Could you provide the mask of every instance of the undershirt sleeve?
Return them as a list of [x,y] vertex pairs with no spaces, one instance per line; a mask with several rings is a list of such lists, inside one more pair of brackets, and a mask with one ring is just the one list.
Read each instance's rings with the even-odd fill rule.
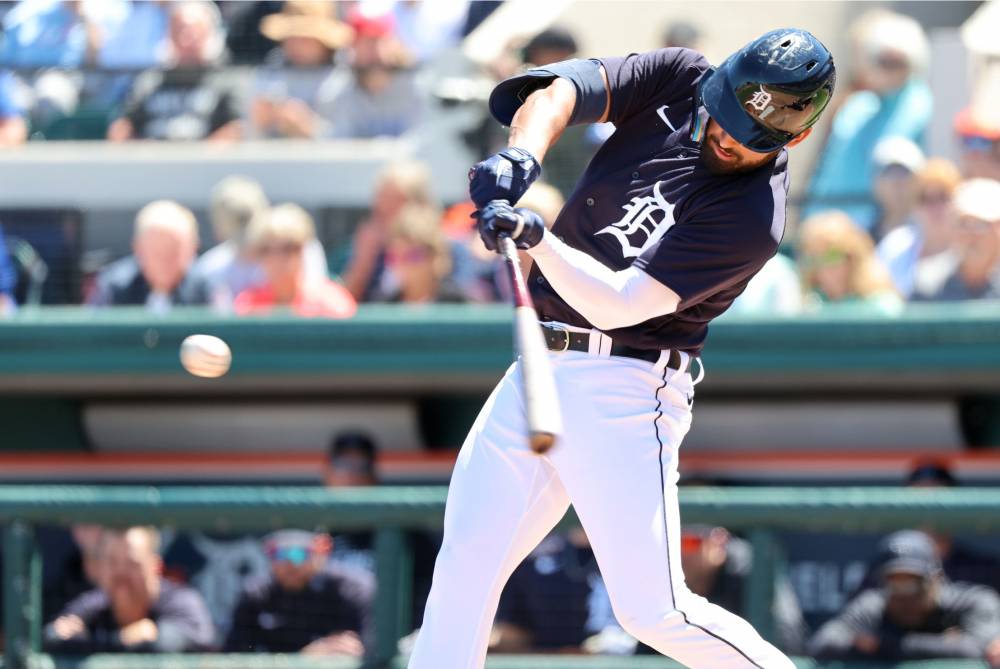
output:
[[567,245],[547,230],[541,242],[528,251],[549,283],[566,303],[583,316],[597,329],[610,330],[637,324],[656,317],[674,313],[679,301],[677,292],[634,266],[617,272],[592,257]]

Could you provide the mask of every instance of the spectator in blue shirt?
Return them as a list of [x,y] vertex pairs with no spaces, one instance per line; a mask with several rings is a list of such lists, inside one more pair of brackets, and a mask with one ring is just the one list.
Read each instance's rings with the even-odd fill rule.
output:
[[9,257],[1,228],[0,231],[0,316],[6,315],[12,312],[15,306],[13,294],[16,282],[16,273]]
[[929,53],[927,39],[920,25],[913,18],[885,11],[877,10],[864,16],[856,34],[861,62],[860,84],[864,88],[848,96],[833,119],[831,130],[809,188],[804,216],[809,216],[822,210],[837,209],[847,212],[864,230],[871,230],[877,219],[877,208],[871,195],[874,172],[873,150],[881,139],[893,136],[905,137],[921,145],[932,114],[932,94],[923,76]]
[[22,144],[27,138],[27,125],[24,118],[23,110],[15,99],[15,80],[12,73],[4,71],[0,73],[0,147],[4,147]]

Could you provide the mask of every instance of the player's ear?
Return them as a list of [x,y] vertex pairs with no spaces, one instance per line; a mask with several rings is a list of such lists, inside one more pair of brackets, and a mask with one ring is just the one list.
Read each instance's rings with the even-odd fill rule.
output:
[[790,148],[795,146],[799,144],[807,138],[812,132],[812,127],[805,130],[786,145],[786,148]]

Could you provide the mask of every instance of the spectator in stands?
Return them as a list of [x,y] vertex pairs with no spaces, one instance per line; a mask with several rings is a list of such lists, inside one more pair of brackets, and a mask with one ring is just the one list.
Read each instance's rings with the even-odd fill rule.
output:
[[0,71],[0,148],[10,147],[24,143],[27,138],[27,125],[22,108],[15,98],[15,90],[16,82],[13,74],[7,71]]
[[[236,296],[244,290],[264,282],[266,278],[261,267],[252,256],[247,246],[247,229],[254,216],[269,209],[270,204],[259,181],[243,176],[230,176],[217,183],[211,194],[210,213],[213,232],[218,244],[204,253],[195,262],[191,273],[211,285],[212,304],[223,310],[231,309]],[[307,277],[318,280],[327,278],[328,272],[326,256],[322,244],[314,237],[304,247],[304,270]]]
[[97,57],[97,63],[101,68],[138,70],[163,65],[167,56],[166,49],[168,45],[170,14],[166,5],[171,4],[157,0],[126,0],[125,4],[115,16],[115,21],[103,32]]
[[553,27],[542,31],[530,39],[522,49],[521,58],[523,64],[528,67],[545,65],[573,58],[578,50],[577,42],[573,34],[567,29],[560,27]]
[[931,158],[917,174],[917,206],[913,221],[892,230],[880,241],[876,249],[877,256],[890,273],[896,288],[905,299],[913,294],[915,284],[936,285],[941,281],[934,276],[947,269],[946,253],[951,246],[955,230],[953,199],[954,193],[961,180],[961,175],[955,165],[946,159]]
[[900,227],[912,224],[912,218],[918,195],[918,184],[916,176],[924,166],[925,160],[922,150],[913,142],[903,137],[890,137],[880,141],[875,147],[872,158],[875,170],[873,186],[874,199],[877,206],[877,217],[869,232],[876,241],[880,240],[888,233]]
[[1000,634],[1000,596],[988,587],[951,582],[944,576],[932,541],[923,533],[907,530],[889,535],[881,544],[880,587],[864,590],[849,602],[842,613],[822,626],[809,643],[809,654],[819,659],[863,659],[890,662],[934,658],[960,658],[981,659]]
[[943,280],[935,286],[918,286],[913,298],[920,300],[949,301],[976,299],[1000,299],[1000,182],[989,179],[978,178],[966,181],[958,186],[954,195],[957,225],[954,242],[951,270],[943,274]]
[[197,222],[191,211],[173,201],[159,200],[145,206],[136,216],[132,255],[110,264],[98,275],[93,292],[86,302],[94,306],[144,305],[154,313],[164,313],[175,305],[203,305],[209,303],[209,284],[189,274],[198,246]]
[[415,126],[422,117],[425,105],[424,95],[418,87],[412,58],[395,34],[395,23],[391,14],[367,15],[360,9],[356,9],[348,19],[356,34],[350,53],[350,72],[340,73],[328,80],[320,93],[320,113],[328,125],[327,136],[335,138],[370,138],[384,136],[400,136]]
[[326,277],[310,277],[305,270],[305,247],[315,239],[315,227],[311,216],[298,205],[287,203],[256,215],[247,230],[247,242],[251,255],[262,267],[266,282],[242,291],[236,298],[234,305],[236,313],[243,315],[271,312],[274,308],[285,308],[298,315],[310,317],[345,318],[352,316],[356,310],[355,300],[344,287]]
[[336,434],[330,446],[324,479],[327,487],[349,487],[378,485],[375,466],[376,450],[375,443],[367,433],[359,431],[347,431]]
[[[452,276],[456,284],[461,287],[466,300],[478,303],[494,302],[505,299],[510,293],[509,282],[503,262],[498,254],[487,249],[480,238],[472,215],[475,208],[470,200],[449,207],[444,216],[442,227],[452,244],[452,254],[454,261]],[[559,190],[544,181],[536,181],[521,198],[519,205],[539,213],[547,227],[551,228],[565,201]],[[534,262],[526,252],[518,252],[523,276],[528,277]]]
[[[982,584],[1000,592],[1000,560],[977,551],[941,528],[928,526],[922,529],[934,542],[945,575],[953,581]],[[957,482],[949,469],[943,462],[926,461],[917,464],[907,477],[906,485],[910,487],[929,488],[948,488],[956,486]]]
[[119,13],[124,4],[117,0],[101,2],[75,2],[59,0],[22,0],[3,18],[3,38],[0,42],[0,62],[7,66],[23,68],[50,67],[76,68],[86,64],[95,64],[102,40],[102,25],[105,15]]
[[249,581],[234,612],[233,624],[224,647],[231,652],[302,653],[312,655],[341,655],[359,657],[364,654],[364,645],[371,642],[374,582],[370,574],[340,566],[327,560],[331,547],[329,535],[296,530],[284,530],[272,534],[263,542],[271,563],[271,572],[266,578]]
[[661,42],[663,48],[685,48],[703,51],[702,42],[702,31],[695,25],[687,21],[682,20],[672,22],[666,26]]
[[833,118],[831,130],[809,187],[804,215],[809,216],[822,210],[835,208],[845,211],[865,230],[872,230],[877,214],[872,192],[874,171],[873,150],[881,138],[899,135],[921,145],[931,117],[932,95],[923,77],[930,52],[927,39],[919,23],[910,17],[882,10],[874,10],[863,15],[854,31],[862,47],[859,80],[865,88],[851,94],[842,104]]
[[343,275],[345,285],[358,301],[368,300],[377,292],[385,267],[385,252],[390,230],[399,212],[408,205],[434,206],[435,201],[431,191],[430,172],[425,164],[413,161],[406,161],[389,164],[379,176],[368,217],[360,223],[355,233],[349,260]]
[[336,7],[333,3],[292,0],[285,3],[280,13],[264,17],[259,30],[269,39],[280,42],[280,47],[271,52],[257,73],[250,110],[250,130],[254,136],[271,137],[311,138],[327,134],[326,122],[319,113],[321,89],[334,71],[334,54],[352,42],[353,30],[335,18]]
[[[752,569],[753,555],[751,545],[744,540],[733,536],[724,528],[701,525],[692,525],[683,527],[681,535],[681,562],[687,586],[694,593],[738,615],[746,616],[745,601],[746,586]],[[775,583],[773,612],[776,626],[776,644],[788,654],[802,654],[806,640],[806,625],[794,591],[786,575],[782,575]],[[655,653],[652,649],[641,647],[644,652]]]
[[576,529],[564,534],[555,533],[546,538],[513,573],[502,593],[490,643],[490,652],[501,653],[543,652],[548,653],[582,653],[587,652],[624,654],[634,648],[636,642],[623,632],[613,616],[609,599],[588,540],[582,529]]
[[[411,2],[404,0],[391,0],[389,12],[393,19],[399,40],[418,63],[423,63],[446,49],[457,46],[462,36],[469,10],[470,0],[453,0],[449,2]],[[361,0],[359,4],[364,14],[375,14],[385,11],[385,0]]]
[[4,238],[2,228],[0,228],[0,318],[12,314],[16,309],[16,303],[14,297],[14,292],[17,280],[17,274],[7,250],[7,248]]
[[162,562],[159,553],[159,531],[148,527],[134,527],[123,531],[107,530],[102,533],[99,548],[101,571],[97,588],[82,595],[66,606],[64,610],[45,630],[46,650],[61,654],[88,654],[98,652],[177,652],[210,650],[215,644],[215,631],[205,604],[195,590],[175,585],[161,578]]
[[800,313],[803,308],[803,292],[795,262],[783,253],[776,253],[751,280],[744,291],[726,312],[726,316],[739,315],[771,315],[790,316]]
[[411,205],[400,211],[395,220],[389,234],[385,255],[386,273],[382,288],[383,292],[376,297],[377,301],[398,302],[413,304],[440,302],[465,302],[464,294],[451,278],[452,260],[450,245],[441,227],[441,213],[437,208],[420,205]]
[[901,304],[887,271],[877,260],[871,238],[843,212],[829,211],[811,217],[802,223],[798,241],[800,269],[806,305],[813,308],[832,303],[866,305],[884,312],[894,312]]
[[968,178],[988,178],[1000,181],[1000,120],[996,119],[997,111],[995,106],[978,105],[965,108],[955,119],[955,128],[961,147],[961,164],[964,175]]
[[216,68],[225,60],[225,41],[219,11],[213,3],[206,0],[185,0],[171,5],[167,62],[169,69],[148,72],[138,78],[133,86],[123,114],[109,126],[107,138],[112,141],[125,141],[135,139],[181,140],[234,140],[240,137],[239,106],[233,83],[227,79],[227,73]]

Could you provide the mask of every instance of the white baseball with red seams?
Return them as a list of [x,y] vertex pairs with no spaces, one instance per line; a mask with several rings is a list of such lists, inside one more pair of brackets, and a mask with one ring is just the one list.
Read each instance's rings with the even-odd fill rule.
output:
[[230,368],[232,360],[232,354],[229,346],[221,339],[214,336],[202,334],[190,335],[182,341],[180,352],[180,359],[183,367],[192,375],[205,378],[215,378],[220,377],[227,373]]

